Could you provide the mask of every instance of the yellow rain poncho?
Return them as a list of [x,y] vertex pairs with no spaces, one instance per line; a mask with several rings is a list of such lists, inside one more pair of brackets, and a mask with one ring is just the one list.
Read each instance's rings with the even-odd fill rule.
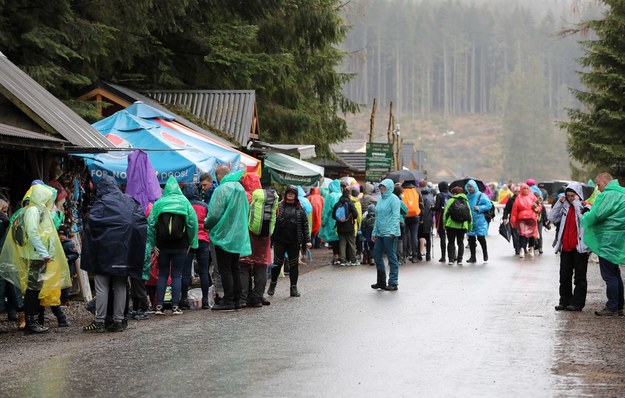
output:
[[[23,295],[26,290],[29,280],[30,260],[42,260],[46,257],[50,257],[50,261],[46,264],[45,271],[40,274],[37,281],[43,282],[39,297],[44,301],[44,305],[50,305],[58,300],[59,289],[71,286],[69,267],[58,235],[49,211],[53,203],[53,192],[47,187],[40,185],[35,185],[29,190],[30,204],[22,210],[23,216],[15,218],[9,231],[0,258],[0,276],[21,289]],[[23,245],[18,244],[13,238],[13,224],[23,222],[26,238]]]

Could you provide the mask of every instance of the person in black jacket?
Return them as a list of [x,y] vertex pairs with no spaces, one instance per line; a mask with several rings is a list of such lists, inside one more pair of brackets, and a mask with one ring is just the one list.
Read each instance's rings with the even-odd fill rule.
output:
[[452,196],[448,188],[448,183],[445,181],[440,181],[438,185],[439,193],[436,194],[435,198],[434,209],[433,207],[437,232],[440,239],[441,257],[438,261],[444,263],[446,262],[446,233],[445,224],[443,217],[445,206],[448,200]]
[[300,249],[304,243],[309,250],[312,246],[309,231],[308,219],[305,211],[299,202],[297,195],[298,191],[294,185],[288,185],[285,192],[285,197],[278,206],[275,228],[272,236],[274,251],[274,263],[271,269],[271,281],[268,289],[267,294],[273,296],[276,288],[278,277],[282,268],[286,254],[288,258],[290,284],[290,297],[300,297],[297,287],[299,258]]
[[[351,190],[343,183],[341,183],[342,195],[338,202],[334,205],[332,216],[336,221],[336,227],[339,238],[339,251],[340,265],[359,265],[356,256],[356,234],[354,225],[358,217],[358,213],[350,198]],[[340,219],[337,216],[337,210],[340,208],[345,209]]]
[[[504,208],[502,218],[502,222],[508,224],[514,203],[520,192],[520,186],[515,186],[513,190],[513,195],[507,202]],[[511,226],[511,232],[513,244],[515,252],[515,255],[519,255],[521,248],[520,241],[520,237],[518,232],[515,228]]]
[[104,324],[108,307],[110,286],[114,290],[112,331],[123,331],[124,313],[127,299],[126,286],[128,276],[141,280],[146,246],[147,222],[142,206],[129,195],[123,194],[112,177],[104,176],[96,186],[97,199],[93,205],[85,222],[81,268],[94,274],[96,293],[96,305],[95,320],[89,325],[83,328],[83,332],[106,332]]

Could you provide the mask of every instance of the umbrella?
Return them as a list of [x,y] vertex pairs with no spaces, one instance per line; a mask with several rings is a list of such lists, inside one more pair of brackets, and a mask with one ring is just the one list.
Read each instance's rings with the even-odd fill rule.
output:
[[512,235],[512,233],[511,228],[509,223],[506,223],[502,222],[499,227],[499,234],[505,238],[509,243]]
[[390,179],[394,182],[409,181],[415,181],[415,182],[426,178],[421,172],[413,170],[396,170],[398,171],[393,171],[388,174],[385,178]]
[[473,178],[464,178],[466,179],[456,180],[449,184],[449,190],[451,191],[452,188],[456,187],[460,187],[464,189],[469,180],[474,180],[476,183],[478,187],[479,191],[483,192],[487,189],[486,188],[485,184],[480,180]]

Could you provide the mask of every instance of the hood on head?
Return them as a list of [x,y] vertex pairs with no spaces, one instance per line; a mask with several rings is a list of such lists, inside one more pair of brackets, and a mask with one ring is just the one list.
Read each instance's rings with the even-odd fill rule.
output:
[[[114,178],[108,175],[104,175],[99,181],[96,185],[96,196],[99,198],[107,194],[115,192],[121,192]],[[169,177],[172,178],[174,177]]]
[[339,180],[332,180],[328,185],[329,194],[330,193],[341,193],[341,185]]
[[313,187],[313,189],[312,187],[309,195],[319,195],[320,193],[320,188],[318,187]]
[[438,185],[438,188],[440,192],[447,192],[449,188],[449,186],[448,182],[444,181],[440,181]]
[[474,192],[476,193],[480,192],[477,183],[473,180],[469,180],[466,184],[464,188],[466,192],[470,195],[471,195],[469,192],[468,187],[471,186],[474,188]]
[[527,178],[526,184],[531,187],[532,185],[533,187],[536,183],[534,179],[530,178],[528,180]]
[[580,183],[578,182],[571,182],[566,186],[566,190],[570,190],[574,192],[583,200],[585,199],[583,193],[583,189]]
[[394,182],[390,179],[385,179],[380,182],[380,185],[382,185],[386,188],[386,192],[383,195],[383,197],[387,197],[393,194],[394,186]]
[[373,184],[366,182],[363,189],[364,194],[368,195],[372,195],[374,191],[375,188]]
[[51,190],[47,188],[43,185],[34,185],[31,192],[30,197],[30,204],[37,205],[44,205],[52,199],[53,194]]
[[183,185],[182,190],[183,195],[190,201],[193,200],[199,200],[199,191],[197,185],[194,183],[188,183]]
[[297,196],[295,197],[299,196],[298,194],[298,190],[296,186],[292,185],[287,185],[287,186],[284,193],[286,197],[286,195],[287,193],[292,192]]
[[179,194],[177,195],[182,195],[182,192],[178,183],[176,179],[172,176],[171,175],[168,179],[164,189],[163,190],[163,196],[174,195]]
[[519,193],[520,195],[524,195],[524,189],[525,189],[529,190],[528,195],[531,194],[531,190],[529,185],[524,183],[523,182],[520,186],[520,190]]
[[255,173],[248,173],[242,178],[241,182],[246,192],[247,192],[251,193],[257,189],[261,189],[262,185],[260,181],[260,177]]

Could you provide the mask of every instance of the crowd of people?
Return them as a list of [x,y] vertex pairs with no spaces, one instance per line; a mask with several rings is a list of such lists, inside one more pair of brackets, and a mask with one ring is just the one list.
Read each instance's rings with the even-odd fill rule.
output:
[[76,273],[75,261],[80,257],[80,268],[93,276],[95,299],[91,306],[95,319],[83,328],[84,332],[124,331],[128,318],[143,320],[152,315],[179,315],[190,308],[189,291],[195,274],[200,277],[201,309],[228,311],[271,304],[265,295],[274,296],[280,276],[288,274],[289,297],[301,297],[298,287],[299,267],[313,248],[330,247],[334,266],[376,265],[377,277],[373,290],[398,291],[401,264],[433,261],[435,233],[440,241],[441,264],[464,266],[466,248],[470,249],[466,264],[478,262],[478,243],[483,263],[490,261],[486,238],[497,207],[503,207],[501,230],[509,231],[516,257],[534,257],[544,251],[542,229],[556,227],[555,251],[560,255],[560,300],[555,310],[580,311],[585,307],[587,288],[586,273],[590,252],[598,254],[602,278],[606,281],[608,301],[598,317],[623,314],[623,284],[618,265],[625,263],[625,190],[606,172],[596,177],[597,193],[585,199],[581,184],[574,182],[562,188],[549,213],[545,204],[547,197],[531,178],[521,184],[487,184],[471,179],[435,185],[426,181],[393,181],[387,178],[376,184],[359,185],[352,177],[331,181],[326,188],[313,188],[307,193],[300,187],[288,185],[279,193],[272,187],[263,187],[258,176],[218,165],[214,175],[202,174],[198,183],[180,184],[171,176],[163,189],[122,190],[113,178],[105,175],[94,187],[95,197],[82,221],[80,234],[81,252],[77,251],[73,234],[77,226],[58,219],[58,190],[36,179],[24,197],[21,208],[8,218],[8,203],[0,198],[1,247],[0,274],[9,319],[17,321],[20,328],[31,333],[46,333],[44,311],[49,305],[60,327],[70,326],[61,306],[68,301],[68,290]]

